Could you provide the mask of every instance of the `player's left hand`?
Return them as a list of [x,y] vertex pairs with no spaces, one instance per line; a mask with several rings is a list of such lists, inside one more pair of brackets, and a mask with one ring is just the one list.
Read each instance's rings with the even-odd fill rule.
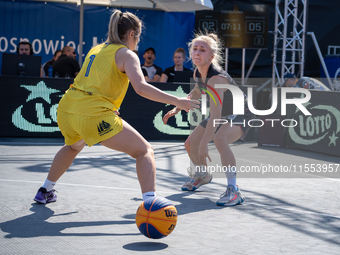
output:
[[176,107],[174,108],[164,115],[163,119],[162,119],[164,124],[167,124],[169,118],[176,115],[176,114],[180,112],[181,108],[180,110],[178,107]]

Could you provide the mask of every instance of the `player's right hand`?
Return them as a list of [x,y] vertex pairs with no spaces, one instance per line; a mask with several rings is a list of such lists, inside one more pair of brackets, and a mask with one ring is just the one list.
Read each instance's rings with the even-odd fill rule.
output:
[[169,118],[176,115],[177,113],[181,111],[182,110],[177,107],[174,108],[165,114],[163,118],[163,123],[166,124],[167,124]]

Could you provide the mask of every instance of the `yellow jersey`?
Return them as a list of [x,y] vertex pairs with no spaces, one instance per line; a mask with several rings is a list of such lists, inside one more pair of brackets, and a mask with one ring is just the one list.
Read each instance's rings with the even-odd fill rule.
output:
[[128,89],[129,81],[126,74],[119,70],[115,61],[115,55],[118,50],[126,46],[124,45],[108,44],[104,43],[96,46],[90,50],[85,59],[83,66],[74,81],[61,100],[58,107],[58,111],[85,116],[98,116],[108,114],[108,111],[112,112],[119,109]]

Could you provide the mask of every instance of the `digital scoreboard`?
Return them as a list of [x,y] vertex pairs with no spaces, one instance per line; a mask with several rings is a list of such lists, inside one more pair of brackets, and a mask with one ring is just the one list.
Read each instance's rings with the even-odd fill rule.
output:
[[254,10],[248,11],[235,10],[209,11],[202,11],[196,12],[195,21],[195,27],[196,31],[202,31],[217,32],[224,41],[224,46],[227,48],[246,48],[263,49],[268,47],[268,31],[269,9],[263,5],[253,5]]

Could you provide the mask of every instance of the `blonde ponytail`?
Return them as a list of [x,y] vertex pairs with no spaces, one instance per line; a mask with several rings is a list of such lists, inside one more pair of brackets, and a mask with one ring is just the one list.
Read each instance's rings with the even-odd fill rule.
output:
[[140,36],[142,27],[142,23],[140,19],[135,15],[129,12],[124,12],[124,13],[117,9],[114,9],[110,19],[109,26],[108,36],[106,42],[106,43],[117,44],[124,44],[123,42],[124,38],[129,31],[132,30],[135,32],[135,37],[136,37]]

